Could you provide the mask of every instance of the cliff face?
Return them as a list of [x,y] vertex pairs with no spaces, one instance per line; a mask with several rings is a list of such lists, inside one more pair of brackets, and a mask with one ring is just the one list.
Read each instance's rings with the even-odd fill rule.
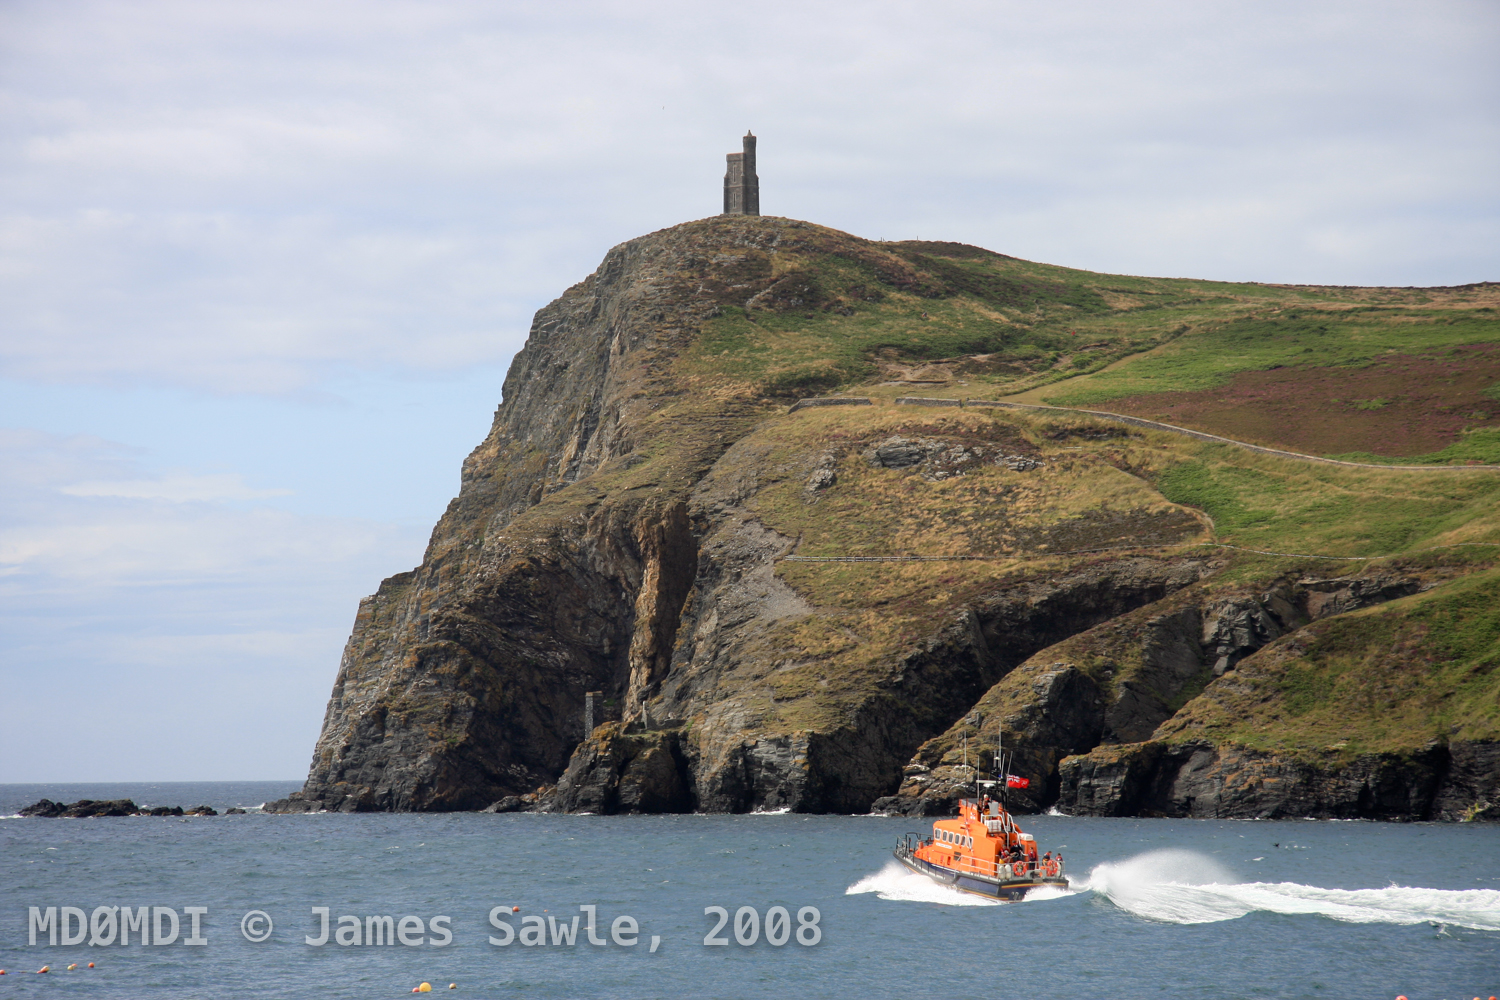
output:
[[[585,691],[605,690],[618,699],[649,684],[669,655],[685,590],[693,578],[696,548],[682,501],[690,487],[757,410],[753,401],[732,398],[710,407],[687,405],[694,433],[673,437],[653,429],[655,411],[683,395],[661,367],[694,338],[703,319],[718,309],[714,279],[780,236],[774,227],[740,226],[706,240],[701,231],[633,241],[613,249],[594,274],[537,313],[526,345],[511,366],[491,431],[463,464],[461,491],[436,526],[421,567],[386,580],[374,596],[363,601],[341,662],[306,787],[283,808],[359,810],[474,809],[556,779],[581,737]],[[712,274],[689,290],[694,269]]]
[[1207,818],[1315,818],[1455,821],[1500,819],[1500,803],[1495,800],[1496,775],[1500,772],[1500,744],[1491,741],[1440,743],[1401,752],[1362,754],[1349,759],[1332,748],[1319,755],[1272,753],[1248,747],[1196,742],[1173,744],[1155,741],[1104,748],[1063,762],[1060,803],[1072,815],[1132,815]]
[[[746,811],[947,811],[965,781],[963,736],[1002,726],[1036,781],[1022,808],[1064,803],[1084,811],[1194,812],[1205,799],[1168,773],[1267,769],[1264,757],[1233,756],[1213,731],[1168,738],[1162,730],[1270,646],[1314,622],[1397,599],[1446,579],[1432,567],[1324,579],[1273,565],[1256,584],[1217,582],[1236,559],[1196,547],[1209,525],[1193,508],[1168,500],[1154,483],[1197,447],[1085,421],[1046,420],[987,409],[896,405],[933,360],[979,380],[1048,377],[1080,316],[1118,314],[1110,293],[1067,273],[954,244],[878,244],[784,218],[722,217],[676,227],[616,246],[593,274],[540,311],[509,373],[491,431],[464,463],[461,490],[435,528],[421,567],[388,579],[358,608],[304,789],[271,811],[521,809],[611,812]],[[1493,753],[1477,745],[1419,765],[1454,777],[1410,809],[1469,815],[1495,782]],[[789,401],[858,381],[874,405],[787,410]],[[1124,334],[1086,357],[1099,365],[1143,346]],[[583,731],[587,693],[599,692],[594,732]]]
[[[1167,780],[1139,776],[1170,765],[1153,750],[1122,758],[1117,744],[1141,744],[1217,678],[1232,677],[1239,663],[1278,638],[1294,633],[1310,622],[1412,594],[1432,585],[1432,572],[1387,570],[1338,578],[1276,578],[1263,588],[1206,579],[1041,651],[991,689],[947,731],[923,744],[910,760],[899,793],[874,804],[879,811],[916,815],[948,815],[956,810],[958,797],[974,793],[975,765],[989,773],[998,730],[1003,730],[1013,772],[1034,780],[1027,790],[1010,793],[1015,810],[1037,812],[1052,806],[1083,814],[1133,815],[1144,809],[1165,812],[1155,800],[1138,792],[1134,785]],[[1097,761],[1108,761],[1100,780],[1113,783],[1098,789],[1079,775],[1092,774]]]

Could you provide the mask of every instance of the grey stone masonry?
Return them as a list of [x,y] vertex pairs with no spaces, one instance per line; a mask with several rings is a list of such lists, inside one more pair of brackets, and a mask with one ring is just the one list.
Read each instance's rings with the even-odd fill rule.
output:
[[760,215],[758,181],[756,170],[756,137],[748,131],[743,140],[743,152],[727,154],[727,169],[724,181],[724,215]]
[[789,414],[808,407],[846,406],[852,405],[859,406],[869,406],[873,404],[871,399],[863,397],[807,397],[799,400],[788,409]]
[[900,397],[894,400],[894,405],[911,405],[944,407],[948,406],[959,407],[963,406],[963,401],[958,399],[917,397]]

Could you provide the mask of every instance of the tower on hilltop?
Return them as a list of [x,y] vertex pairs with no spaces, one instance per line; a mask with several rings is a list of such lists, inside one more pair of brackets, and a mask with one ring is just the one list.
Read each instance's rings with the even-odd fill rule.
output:
[[743,138],[743,152],[727,154],[727,170],[724,181],[724,215],[759,215],[758,178],[756,171],[756,137],[749,131]]

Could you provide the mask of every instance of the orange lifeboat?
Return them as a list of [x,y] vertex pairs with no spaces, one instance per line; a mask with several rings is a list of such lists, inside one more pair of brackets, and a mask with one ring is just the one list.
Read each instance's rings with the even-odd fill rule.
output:
[[914,833],[904,835],[898,842],[894,854],[898,861],[913,871],[966,892],[1004,901],[1020,901],[1032,889],[1048,886],[1067,889],[1069,882],[1063,873],[1061,857],[1039,856],[1035,838],[1021,830],[999,801],[987,795],[974,799],[961,799],[957,818],[937,820],[933,825],[932,836],[925,839]]

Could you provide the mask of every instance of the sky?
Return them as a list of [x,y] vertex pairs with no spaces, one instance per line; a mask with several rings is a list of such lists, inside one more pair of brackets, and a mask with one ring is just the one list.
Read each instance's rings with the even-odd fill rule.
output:
[[1500,6],[1490,0],[1170,2],[649,2],[72,0],[0,0],[0,782],[298,779],[304,777],[357,602],[387,576],[412,568],[500,401],[504,373],[536,310],[589,273],[613,244],[719,210],[724,159],[748,128],[758,134],[762,211],[829,225],[871,239],[954,239],[1032,260],[1113,273],[1299,283],[1437,285],[1500,279]]

